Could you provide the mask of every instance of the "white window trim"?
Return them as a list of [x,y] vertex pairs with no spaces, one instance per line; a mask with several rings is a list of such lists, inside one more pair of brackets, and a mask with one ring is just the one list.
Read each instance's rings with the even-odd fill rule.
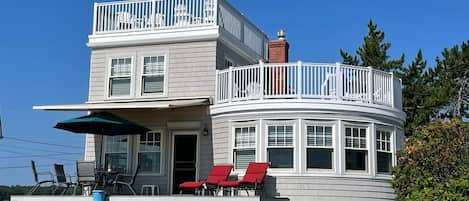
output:
[[[302,145],[303,145],[304,152],[303,157],[302,157],[305,162],[304,161],[303,167],[306,173],[326,173],[330,174],[336,172],[337,163],[336,154],[337,150],[335,149],[336,147],[337,139],[336,141],[337,131],[337,126],[335,121],[320,121],[304,120],[303,131],[303,133],[301,133],[303,141]],[[333,150],[332,156],[332,169],[309,168],[307,166],[307,149],[309,148],[329,148]],[[328,126],[332,127],[332,144],[330,147],[326,146],[319,147],[317,146],[308,146],[307,143],[307,127],[310,126]]]
[[391,174],[389,173],[380,173],[378,172],[377,159],[378,155],[377,152],[382,152],[391,154],[391,168],[395,166],[395,160],[396,156],[395,151],[395,144],[396,134],[395,129],[387,126],[381,125],[376,125],[375,128],[375,135],[376,137],[376,132],[381,131],[389,132],[390,134],[390,151],[378,151],[377,148],[377,140],[375,137],[375,149],[374,151],[376,152],[374,160],[376,172],[376,176],[379,177],[391,177]]
[[[168,97],[168,69],[169,59],[168,55],[169,55],[167,51],[155,51],[153,52],[145,52],[140,54],[138,63],[137,78],[136,80],[137,84],[136,83],[138,94],[137,92],[137,97],[142,98],[161,98]],[[156,57],[158,56],[163,56],[164,58],[164,72],[163,74],[164,78],[163,89],[163,93],[144,93],[143,90],[144,90],[143,86],[144,66],[144,58],[147,57]]]
[[[106,73],[105,90],[106,98],[110,100],[121,99],[131,98],[134,97],[135,90],[135,59],[135,55],[131,54],[118,54],[120,55],[115,55],[108,57],[108,61],[106,69]],[[129,58],[131,59],[131,63],[130,86],[130,90],[129,95],[111,95],[110,84],[110,79],[112,78],[111,74],[112,60],[115,59],[121,59],[124,58]]]
[[[147,132],[150,133],[160,133],[160,171],[159,173],[149,172],[139,172],[139,175],[156,176],[163,176],[164,174],[164,170],[163,170],[165,166],[164,162],[165,162],[164,158],[165,154],[165,140],[164,135],[165,137],[164,129],[152,129],[154,130]],[[140,135],[137,135],[135,157],[135,163],[138,163],[140,150]]]
[[235,168],[234,159],[235,141],[235,130],[236,128],[249,127],[254,127],[255,129],[255,146],[254,144],[253,148],[255,151],[255,158],[257,163],[258,161],[258,157],[259,153],[258,146],[258,136],[260,132],[259,131],[259,122],[255,120],[254,121],[236,122],[230,122],[230,133],[231,137],[230,138],[231,140],[230,145],[229,160],[233,165],[233,172],[239,175],[241,175],[245,173],[245,169],[237,169]]
[[[124,135],[127,136],[127,157],[126,172],[124,173],[131,173],[132,164],[131,143],[132,135]],[[102,142],[101,159],[101,165],[105,165],[106,163],[105,164],[107,149],[107,140],[109,136],[107,136],[103,135]],[[104,167],[102,168],[106,168],[108,167]]]
[[[297,142],[298,136],[297,138],[298,132],[298,119],[293,119],[295,120],[265,120],[263,135],[264,135],[264,148],[263,146],[266,161],[268,161],[268,149],[271,148],[292,148],[293,150],[293,168],[271,168],[268,170],[274,173],[290,173],[297,172],[298,168],[297,166],[298,160],[298,147],[299,147]],[[281,125],[293,126],[292,145],[293,146],[277,146],[273,147],[268,145],[268,127],[271,126],[283,126]]]
[[[343,165],[344,175],[370,175],[371,173],[371,164],[375,162],[375,161],[370,160],[372,156],[370,152],[371,148],[370,144],[372,143],[371,140],[370,129],[371,131],[370,125],[357,123],[343,122],[342,127],[342,147],[341,147],[343,155],[342,160],[341,158]],[[356,128],[362,128],[366,129],[366,144],[367,148],[366,149],[362,148],[350,148],[346,147],[346,129],[347,127]],[[346,163],[346,151],[347,149],[352,150],[367,151],[366,163],[365,165],[366,169],[364,170],[347,170]],[[352,130],[352,134],[353,136],[353,132]]]

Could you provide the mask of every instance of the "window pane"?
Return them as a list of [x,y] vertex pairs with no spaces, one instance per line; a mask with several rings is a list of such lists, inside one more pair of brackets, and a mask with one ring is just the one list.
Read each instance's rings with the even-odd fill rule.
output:
[[130,78],[111,78],[110,81],[110,94],[111,96],[116,95],[129,95],[130,93],[130,82],[131,82]]
[[321,148],[308,148],[307,151],[307,168],[315,168],[328,169],[332,169],[332,159],[333,149]]
[[255,162],[255,150],[235,150],[234,153],[234,160],[235,168],[238,169],[244,169],[248,167],[249,162]]
[[235,131],[235,147],[238,148],[253,148],[255,145],[255,127],[245,127],[241,128],[236,128]]
[[143,172],[148,172],[159,173],[160,171],[160,152],[145,152],[143,153],[139,153],[139,160],[140,170]]
[[293,126],[287,126],[281,125],[283,126],[269,126],[268,129],[268,145],[271,146],[291,146],[293,143]]
[[127,164],[127,153],[106,153],[105,156],[105,167],[108,168],[110,167],[112,170],[123,173],[126,172]]
[[293,168],[293,148],[269,148],[268,150],[267,148],[268,154],[268,159],[271,164],[270,168]]
[[157,76],[144,76],[143,79],[143,92],[146,93],[162,93],[164,89],[164,77],[163,75],[159,75]]
[[389,173],[391,172],[392,162],[392,154],[390,153],[381,152],[377,152],[377,165],[378,173]]
[[349,170],[361,170],[365,171],[366,170],[367,162],[367,151],[363,150],[353,150],[347,149],[346,152],[346,169]]
[[112,59],[111,64],[111,76],[130,76],[131,72],[131,59],[129,58],[125,58],[127,59]]

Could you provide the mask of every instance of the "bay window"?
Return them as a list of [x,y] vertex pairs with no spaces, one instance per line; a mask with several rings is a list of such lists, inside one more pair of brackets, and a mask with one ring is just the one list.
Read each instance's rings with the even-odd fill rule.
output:
[[389,131],[376,129],[376,141],[377,163],[377,172],[379,173],[390,174],[392,165],[391,138],[391,132]]
[[256,139],[255,141],[256,135],[256,127],[234,127],[234,139],[233,158],[233,162],[236,169],[244,169],[248,167],[249,162],[255,162],[255,156],[256,152],[255,149]]
[[268,133],[267,134],[268,141],[267,148],[267,154],[268,160],[271,164],[270,168],[293,168],[294,159],[293,136],[293,125],[270,125],[267,129]]
[[109,81],[109,95],[112,96],[126,96],[130,95],[131,83],[131,79],[132,59],[130,58],[116,58],[111,60],[110,74]]
[[115,171],[123,173],[126,172],[128,159],[127,160],[128,152],[128,136],[107,136],[106,139],[105,162],[105,168],[114,170]]
[[139,144],[139,149],[138,158],[140,167],[140,171],[146,173],[161,173],[161,132],[152,131],[142,135],[140,135]]
[[147,94],[162,93],[164,92],[165,74],[165,57],[163,56],[152,56],[150,57],[144,57],[143,60],[142,84],[141,88],[142,90],[142,94]]
[[363,127],[357,127],[345,126],[345,148],[346,170],[352,170],[367,171],[368,161],[367,137],[367,129]]
[[333,155],[332,126],[324,125],[306,125],[306,139],[307,137],[306,146],[306,156],[307,160],[306,162],[307,168],[326,169],[333,169]]

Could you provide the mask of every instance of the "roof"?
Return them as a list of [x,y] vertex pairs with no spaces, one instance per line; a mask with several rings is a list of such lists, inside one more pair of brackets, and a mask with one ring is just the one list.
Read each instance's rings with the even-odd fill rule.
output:
[[78,111],[101,110],[106,110],[129,109],[156,109],[177,108],[194,106],[209,105],[211,100],[208,98],[198,98],[196,99],[184,99],[162,100],[143,101],[121,102],[111,102],[89,103],[80,104],[62,105],[53,105],[33,106],[33,109],[38,110],[63,111]]

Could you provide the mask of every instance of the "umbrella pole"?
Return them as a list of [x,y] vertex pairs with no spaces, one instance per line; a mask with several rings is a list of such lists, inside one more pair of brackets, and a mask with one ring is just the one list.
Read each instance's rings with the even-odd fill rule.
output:
[[104,139],[103,135],[99,135],[101,136],[100,145],[99,160],[100,167],[98,168],[102,168],[104,169],[102,162],[102,155]]

